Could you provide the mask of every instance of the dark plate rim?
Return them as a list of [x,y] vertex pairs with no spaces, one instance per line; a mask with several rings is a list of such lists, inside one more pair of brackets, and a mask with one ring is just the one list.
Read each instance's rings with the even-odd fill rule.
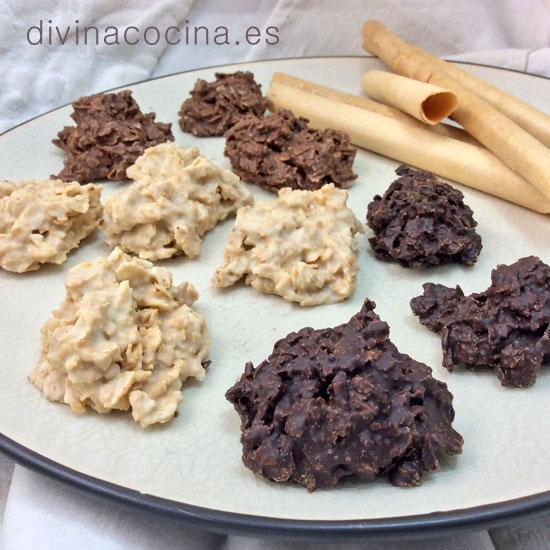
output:
[[[282,519],[214,510],[174,501],[143,493],[84,474],[47,458],[0,433],[0,451],[13,458],[16,462],[85,492],[168,517],[178,519],[187,524],[212,531],[230,534],[265,536],[307,540],[346,540],[371,538],[382,539],[416,538],[491,527],[509,522],[521,517],[550,511],[550,490],[516,499],[469,508],[410,516],[364,520],[327,521]],[[224,67],[300,59],[290,57],[286,58],[227,64],[177,72],[116,87],[105,91],[115,90],[181,74]],[[550,78],[511,69],[476,63],[452,61],[460,64],[484,67],[512,72],[546,80]],[[0,137],[23,125],[69,105],[68,103],[40,114],[1,133]],[[374,56],[314,56],[306,59],[362,58]]]

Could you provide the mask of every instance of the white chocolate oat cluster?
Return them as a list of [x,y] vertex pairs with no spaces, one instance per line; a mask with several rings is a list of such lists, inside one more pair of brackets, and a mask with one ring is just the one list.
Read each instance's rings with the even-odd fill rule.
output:
[[153,266],[150,262],[128,256],[117,248],[108,257],[82,263],[71,269],[65,282],[66,299],[42,328],[42,343],[40,359],[28,379],[49,399],[69,404],[74,411],[81,412],[88,406],[100,413],[107,413],[113,410],[130,410],[133,417],[142,427],[171,421],[181,400],[181,385],[186,378],[203,379],[205,372],[203,365],[209,348],[209,339],[204,318],[190,307],[199,296],[193,286],[186,282],[174,288],[169,270]]
[[346,205],[347,192],[329,184],[316,191],[293,190],[286,188],[279,190],[278,199],[259,201],[253,206],[244,207],[239,210],[224,253],[224,262],[214,275],[212,282],[215,287],[229,287],[244,277],[244,282],[261,292],[275,294],[304,306],[338,302],[348,297],[354,291],[357,267],[355,234],[363,229],[353,213]]
[[101,186],[92,184],[81,185],[77,182],[66,183],[60,180],[51,179],[13,182],[0,182],[0,267],[6,270],[18,273],[39,269],[43,263],[62,264],[67,258],[68,253],[79,245],[80,241],[90,234],[98,225],[102,210],[100,204]]
[[200,253],[202,235],[242,206],[253,202],[250,193],[242,186],[238,177],[229,170],[219,168],[209,160],[201,156],[196,146],[187,150],[175,143],[164,143],[147,149],[127,171],[128,177],[135,180],[133,184],[105,201],[105,214],[102,227],[107,236],[107,242],[112,246],[118,246],[145,259],[154,260],[169,258],[177,254],[193,257]]

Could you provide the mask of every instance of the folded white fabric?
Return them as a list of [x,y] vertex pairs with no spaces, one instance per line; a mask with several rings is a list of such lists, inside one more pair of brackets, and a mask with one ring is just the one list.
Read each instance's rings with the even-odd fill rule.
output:
[[172,548],[207,550],[220,548],[219,543],[224,541],[226,537],[183,527],[175,521],[125,508],[114,502],[109,502],[65,486],[20,466],[16,466],[5,512],[0,541],[2,550],[88,550],[157,549]]
[[87,494],[35,473],[20,466],[16,466],[5,513],[0,542],[0,550],[121,550],[125,549],[186,550],[422,550],[550,550],[550,519],[548,515],[524,521],[509,527],[492,530],[490,534],[486,531],[437,538],[396,542],[327,543],[314,542],[310,543],[228,536],[210,533],[187,526],[172,518],[162,517],[134,509]]
[[[120,45],[107,45],[99,40],[99,45],[76,43],[76,27],[95,26],[101,29],[110,26],[122,29],[130,25],[143,28],[154,25],[164,28],[183,23],[193,0],[133,0],[129,2],[125,0],[65,0],[53,2],[44,2],[40,0],[3,0],[0,4],[0,56],[3,82],[0,88],[0,132],[35,115],[71,101],[82,95],[93,93],[127,83],[145,79],[150,75],[166,46],[166,42],[160,40],[158,45],[149,45],[142,41],[135,45],[130,45],[119,39]],[[34,45],[27,42],[27,31],[33,26],[38,26],[42,19],[43,43]],[[33,43],[39,40],[39,30],[30,31],[29,38]],[[47,44],[49,28],[53,28],[54,38],[52,47]],[[54,26],[60,27],[65,44],[61,45]],[[96,39],[92,32],[89,37],[91,43]],[[65,38],[66,26],[70,26],[69,32]]]
[[[433,0],[409,0],[403,3],[396,0],[349,0],[342,2],[322,2],[314,0],[279,0],[267,23],[280,28],[281,43],[275,47],[264,44],[250,51],[247,60],[293,56],[345,55],[364,55],[359,37],[362,23],[368,19],[378,19],[406,40],[416,44],[437,55],[452,59],[489,64],[550,76],[550,5],[546,2],[531,2],[527,4],[513,0],[463,0],[459,2],[437,2]],[[172,51],[166,51],[165,56],[171,55]]]
[[[360,42],[360,28],[363,20],[376,17],[405,38],[439,55],[455,59],[495,65],[550,76],[550,6],[544,2],[532,2],[526,11],[524,3],[511,0],[464,0],[460,3],[438,2],[434,0],[410,0],[405,3],[394,0],[348,0],[344,2],[309,0],[199,0],[132,0],[63,0],[47,3],[36,0],[4,0],[0,4],[0,66],[4,80],[0,93],[0,131],[78,97],[155,76],[207,66],[244,61],[290,57],[332,55],[364,55]],[[120,32],[132,25],[142,30],[153,25],[162,31],[174,25],[183,30],[204,24],[212,29],[219,25],[227,27],[233,36],[242,36],[251,25],[263,30],[270,26],[278,27],[278,44],[249,45],[242,41],[237,45],[193,44],[168,45],[162,37],[157,44],[149,45],[142,40],[136,45],[128,45],[121,39],[119,45],[75,44],[76,20],[79,26],[116,27]],[[55,45],[30,44],[26,37],[29,27],[38,25],[41,19],[43,23],[44,41],[49,27],[53,28]],[[56,35],[55,26],[60,27],[62,38],[68,24],[70,29],[63,46]],[[37,42],[37,30],[30,34],[31,42]]]
[[[101,550],[144,549],[221,550],[338,550],[386,550],[389,545],[380,543],[340,544],[295,543],[239,537],[226,537],[187,527],[175,520],[124,508],[118,504],[109,502],[65,486],[22,467],[16,466],[4,517],[2,533],[2,550]],[[473,550],[494,550],[488,532],[481,532],[467,535],[431,540],[428,547],[434,550],[457,550],[465,548]],[[401,550],[424,550],[426,542],[400,543],[394,547]]]

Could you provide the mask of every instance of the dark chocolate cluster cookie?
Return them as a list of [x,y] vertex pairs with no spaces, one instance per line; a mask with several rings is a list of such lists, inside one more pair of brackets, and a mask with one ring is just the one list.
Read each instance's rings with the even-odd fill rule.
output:
[[405,267],[426,267],[456,262],[473,266],[482,248],[481,237],[474,231],[477,224],[472,215],[472,211],[464,202],[462,193],[448,184],[440,181],[431,173],[402,166],[395,171],[400,177],[392,183],[383,196],[376,195],[368,207],[367,222],[375,235],[369,239],[372,248],[379,259],[397,262]]
[[117,93],[106,93],[83,97],[72,104],[74,111],[71,115],[77,126],[65,126],[53,143],[65,151],[68,156],[64,163],[64,167],[57,177],[65,181],[78,181],[82,183],[101,179],[122,180],[126,178],[126,169],[149,147],[168,141],[174,140],[171,130],[171,123],[155,123],[155,112],[143,114],[128,89]]
[[244,464],[259,476],[275,481],[295,481],[311,491],[320,487],[330,487],[347,478],[368,481],[383,476],[396,486],[412,486],[420,484],[425,473],[439,469],[439,457],[461,453],[463,438],[451,427],[454,416],[452,397],[445,384],[432,377],[430,368],[399,352],[389,338],[389,326],[374,313],[375,304],[367,300],[360,312],[347,323],[334,328],[318,330],[305,328],[277,342],[269,358],[256,367],[248,363],[240,380],[225,394],[241,417]]
[[550,357],[550,267],[534,256],[523,258],[508,266],[500,265],[491,272],[492,283],[486,291],[465,296],[460,287],[450,288],[439,284],[425,283],[424,294],[411,300],[411,308],[422,324],[433,331],[441,334],[443,351],[443,365],[451,371],[460,364],[468,368],[487,368],[494,369],[503,386],[526,387],[535,383],[541,364]]
[[226,133],[225,155],[230,159],[234,171],[245,181],[257,184],[274,192],[286,186],[295,189],[314,190],[332,182],[343,188],[349,187],[357,176],[351,171],[356,152],[355,148],[351,146],[349,138],[345,133],[333,129],[315,130],[308,127],[308,120],[301,117],[297,118],[288,110],[282,109],[264,118],[253,116],[246,116]]
[[179,112],[181,130],[200,137],[215,136],[221,136],[247,113],[262,117],[267,107],[267,101],[262,95],[260,87],[255,81],[252,73],[240,71],[231,74],[216,73],[214,83],[199,79],[190,93],[191,97],[184,101]]

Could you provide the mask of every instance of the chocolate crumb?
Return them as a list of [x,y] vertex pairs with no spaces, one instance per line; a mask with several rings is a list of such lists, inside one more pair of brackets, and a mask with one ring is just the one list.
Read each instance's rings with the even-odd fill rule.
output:
[[462,193],[448,184],[440,181],[431,173],[414,169],[406,166],[401,166],[396,171],[399,178],[393,182],[382,196],[376,195],[368,206],[367,223],[375,234],[369,242],[377,258],[389,261],[394,261],[405,267],[417,268],[435,266],[455,262],[470,266],[475,263],[482,247],[481,238],[475,231],[476,224],[472,211],[464,202]]
[[451,372],[458,364],[470,369],[494,369],[502,385],[514,387],[527,387],[534,384],[541,366],[550,356],[550,267],[536,257],[530,256],[521,259],[510,265],[500,265],[491,272],[491,284],[486,291],[465,296],[459,285],[454,289],[439,284],[427,283],[423,285],[424,294],[411,300],[411,308],[422,324],[441,335],[443,351],[443,365]]
[[282,109],[264,118],[248,115],[229,130],[225,135],[226,141],[225,154],[230,160],[234,171],[245,181],[259,185],[273,192],[285,187],[296,189],[315,190],[331,182],[342,188],[350,187],[356,177],[352,170],[356,149],[351,146],[349,138],[345,133],[333,129],[315,130],[308,127],[308,119],[296,117],[288,110]]
[[155,112],[143,114],[128,89],[117,93],[105,93],[82,97],[72,104],[74,111],[71,117],[76,122],[76,126],[65,126],[52,142],[66,152],[68,156],[65,161],[63,170],[56,176],[65,181],[78,181],[82,183],[101,179],[116,180],[126,179],[126,169],[149,147],[168,141],[174,140],[171,130],[171,124],[155,122]]
[[199,78],[190,93],[191,97],[185,100],[179,112],[181,130],[199,137],[221,136],[246,114],[263,115],[267,107],[267,101],[262,95],[260,86],[255,82],[253,74],[249,72],[238,71],[230,74],[216,73],[214,82],[207,82]]
[[348,322],[337,327],[318,330],[305,328],[277,342],[269,358],[257,366],[247,363],[242,378],[225,394],[241,417],[243,463],[259,476],[278,482],[293,481],[312,491],[321,487],[331,487],[345,479],[368,481],[384,476],[395,486],[414,486],[420,484],[425,473],[439,469],[440,456],[461,453],[463,438],[451,427],[454,416],[452,397],[445,384],[432,377],[430,368],[399,352],[389,338],[389,326],[374,313],[374,302],[366,300],[361,311]]

